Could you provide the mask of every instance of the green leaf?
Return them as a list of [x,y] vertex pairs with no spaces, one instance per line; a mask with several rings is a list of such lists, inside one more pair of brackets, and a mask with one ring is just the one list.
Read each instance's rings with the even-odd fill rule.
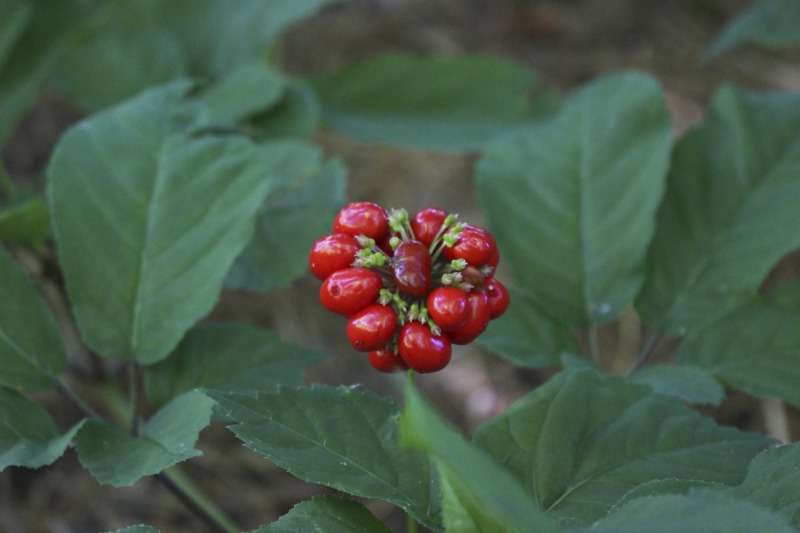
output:
[[211,310],[220,292],[225,274],[252,236],[255,216],[273,182],[267,171],[288,149],[282,145],[259,146],[242,137],[203,135],[190,128],[199,111],[182,99],[187,84],[175,84],[150,91],[74,126],[62,138],[48,167],[50,205],[60,257],[77,322],[87,344],[101,355],[113,358],[133,358],[144,364],[156,363],[171,351],[189,327]]
[[551,317],[531,298],[521,292],[511,290],[510,306],[500,320],[492,321],[485,333],[481,335],[478,342],[493,352],[521,366],[532,367],[560,366],[560,356],[567,353],[578,354],[580,349],[567,326]]
[[66,363],[66,355],[55,320],[33,284],[4,248],[0,245],[0,385],[23,391],[44,391],[52,388],[54,378],[60,374]]
[[3,0],[0,4],[0,73],[14,46],[25,30],[33,14],[34,4],[25,1],[13,0]]
[[550,520],[540,509],[536,501],[512,475],[479,448],[468,443],[453,429],[443,422],[423,399],[409,380],[405,389],[406,402],[401,419],[401,437],[404,445],[426,452],[435,460],[442,480],[444,525],[447,531],[460,532],[478,531],[495,532],[525,532],[552,531],[554,526]]
[[731,313],[688,336],[680,346],[678,358],[680,362],[702,367],[727,384],[744,390],[755,395],[777,397],[800,406],[800,391],[797,386],[800,373],[800,282],[792,282],[780,286],[767,295],[761,296]]
[[313,483],[320,483],[357,496],[384,500],[399,506],[420,522],[432,527],[436,524],[437,487],[431,480],[429,462],[418,454],[400,447],[396,441],[398,408],[393,401],[350,388],[316,386],[310,389],[281,388],[276,392],[264,392],[255,397],[208,391],[226,413],[239,424],[230,427],[247,447],[263,455],[298,478]]
[[518,287],[532,293],[549,313],[571,324],[611,321],[632,302],[643,282],[646,250],[654,229],[656,209],[661,198],[664,177],[668,167],[671,129],[660,88],[654,79],[641,73],[628,73],[598,80],[577,91],[556,117],[522,134],[501,139],[487,147],[477,170],[479,197],[504,258],[512,267]]
[[49,230],[49,214],[44,200],[38,196],[19,194],[8,203],[0,208],[0,240],[11,243],[28,246],[40,243]]
[[106,533],[159,533],[159,531],[151,526],[141,524],[120,529],[111,532]]
[[155,405],[162,405],[179,394],[200,387],[223,391],[233,391],[242,393],[267,389],[279,385],[300,385],[307,366],[320,357],[318,353],[283,343],[276,333],[259,329],[245,324],[204,324],[190,330],[170,357],[148,368],[145,383],[148,397]]
[[795,0],[757,0],[754,5],[733,20],[723,31],[706,52],[705,57],[710,58],[718,55],[747,43],[752,43],[774,48],[794,44],[800,42],[800,4]]
[[729,490],[729,494],[742,500],[760,505],[782,515],[795,528],[800,527],[800,474],[800,442],[764,451],[758,455],[750,464],[746,478],[740,485]]
[[214,403],[211,399],[197,391],[191,391],[176,398],[159,411],[142,427],[140,436],[135,437],[117,426],[98,420],[88,420],[77,436],[77,450],[81,464],[91,472],[100,483],[116,486],[129,486],[145,476],[154,475],[177,463],[203,454],[194,447],[201,430],[209,424]]
[[384,55],[360,62],[336,72],[311,76],[305,79],[317,90],[323,105],[323,122],[332,129],[365,141],[381,141],[435,150],[469,150],[479,148],[496,136],[521,127],[553,111],[552,99],[528,98],[536,77],[532,71],[516,63],[495,58],[467,57],[417,57],[402,55]]
[[332,496],[321,496],[300,503],[274,523],[263,526],[250,533],[303,533],[314,531],[329,533],[390,533],[389,528],[372,515],[368,509],[359,503],[348,499]]
[[307,84],[293,79],[289,79],[281,101],[275,106],[252,117],[248,124],[255,130],[256,135],[261,138],[306,138],[317,130],[321,121],[322,110],[320,101],[313,89]]
[[288,80],[280,73],[270,68],[262,62],[257,61],[243,65],[218,81],[207,89],[202,95],[210,110],[212,121],[219,124],[237,123],[257,113],[276,105],[281,99],[287,87]]
[[503,414],[484,424],[475,435],[475,443],[512,472],[542,507],[566,525],[588,524],[605,516],[616,503],[638,485],[660,479],[737,484],[744,478],[746,466],[757,452],[772,442],[770,438],[716,425],[712,420],[684,407],[679,399],[651,393],[649,387],[628,383],[624,378],[605,376],[595,370],[563,370],[558,376],[514,404]]
[[694,404],[710,404],[718,407],[725,396],[724,387],[706,370],[696,366],[682,364],[680,365],[656,365],[638,370],[629,376],[630,382],[648,385],[657,393],[677,397]]
[[0,471],[9,466],[37,468],[51,464],[64,453],[83,422],[78,423],[63,434],[60,434],[53,419],[42,406],[10,390],[0,387]]
[[663,495],[642,497],[628,503],[596,523],[590,528],[570,529],[568,533],[639,533],[643,531],[650,533],[693,533],[761,531],[788,532],[793,530],[781,516],[755,504],[740,501],[723,493],[699,491],[686,495]]
[[726,86],[715,95],[707,122],[680,139],[676,146],[665,199],[659,211],[657,229],[648,256],[648,277],[636,306],[644,319],[665,329],[668,334],[682,335],[713,321],[754,297],[762,281],[777,261],[800,244],[800,222],[796,208],[800,198],[800,94],[776,93],[757,95]]
[[255,233],[245,251],[237,260],[226,281],[228,286],[263,292],[286,285],[308,271],[308,252],[315,240],[331,231],[332,220],[345,201],[346,170],[339,160],[332,160],[320,166],[321,152],[316,149],[304,148],[286,159],[283,166],[277,171],[283,178],[284,185],[268,198],[257,219]]

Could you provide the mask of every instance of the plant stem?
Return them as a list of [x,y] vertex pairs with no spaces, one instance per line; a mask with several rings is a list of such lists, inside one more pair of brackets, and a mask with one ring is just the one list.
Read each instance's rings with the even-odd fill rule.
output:
[[653,353],[665,334],[662,329],[657,329],[651,333],[642,349],[639,353],[629,369],[628,374],[632,373],[641,367]]
[[12,197],[16,191],[16,188],[6,168],[5,163],[0,160],[0,191],[7,199]]
[[214,531],[222,533],[239,533],[240,529],[209,499],[175,466],[158,474],[157,479],[169,490],[191,511],[210,527]]
[[407,521],[407,533],[417,533],[417,522],[410,514],[406,513]]
[[598,366],[602,366],[600,361],[601,355],[599,344],[598,335],[598,326],[594,323],[590,325],[588,333],[589,346],[590,354],[593,360]]
[[53,381],[55,389],[64,396],[83,412],[87,417],[100,420],[101,418],[99,414],[87,403],[68,385],[59,378],[54,378]]

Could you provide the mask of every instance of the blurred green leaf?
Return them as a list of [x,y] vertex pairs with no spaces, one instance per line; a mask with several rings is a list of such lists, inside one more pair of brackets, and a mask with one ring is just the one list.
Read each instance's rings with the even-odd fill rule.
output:
[[255,115],[247,122],[254,131],[256,136],[269,139],[286,137],[299,138],[306,138],[317,130],[321,121],[321,103],[314,90],[307,84],[293,79],[289,79],[281,100],[276,106]]
[[328,533],[390,533],[389,528],[372,515],[362,504],[348,499],[332,496],[321,496],[299,503],[277,521],[271,524],[266,525],[250,533],[302,533],[314,531]]
[[111,532],[106,533],[159,533],[159,531],[151,526],[141,524],[124,528]]
[[710,58],[718,55],[747,43],[752,43],[770,47],[780,47],[800,43],[800,4],[795,0],[757,0],[751,7],[735,18],[712,44],[706,52],[705,57]]
[[780,514],[795,528],[800,528],[800,475],[800,443],[793,443],[764,451],[753,460],[748,469],[747,477],[740,485],[729,490],[729,494],[741,500],[757,504]]
[[60,374],[66,363],[66,353],[55,320],[34,285],[6,250],[0,245],[0,385],[23,391],[43,391],[52,388],[54,378]]
[[258,146],[243,137],[202,135],[192,127],[201,112],[182,98],[188,86],[182,83],[151,90],[117,107],[95,115],[70,129],[60,140],[48,168],[51,213],[68,292],[84,341],[99,354],[113,358],[133,358],[144,365],[157,362],[172,350],[189,327],[211,310],[219,295],[226,272],[252,236],[255,216],[274,181],[267,170],[287,155],[285,145]]
[[537,77],[533,72],[519,64],[495,58],[465,57],[417,57],[401,55],[383,55],[357,63],[339,71],[311,76],[305,78],[317,91],[323,103],[323,122],[332,129],[365,141],[381,141],[435,150],[470,150],[479,148],[494,137],[522,127],[553,112],[553,98],[531,98],[530,93]]
[[487,147],[477,169],[479,199],[505,259],[511,266],[519,289],[530,292],[545,310],[569,324],[583,325],[587,322],[609,322],[633,301],[644,279],[645,254],[655,223],[655,213],[661,197],[671,144],[671,129],[660,88],[654,79],[641,73],[627,73],[598,80],[577,91],[556,117],[522,134],[498,140]]
[[405,404],[401,420],[401,440],[404,445],[428,453],[436,463],[441,477],[443,497],[442,506],[445,530],[459,532],[478,531],[505,532],[553,532],[554,525],[541,509],[533,495],[524,490],[518,480],[479,448],[464,441],[460,434],[444,422],[440,418],[425,401],[409,379],[405,389]]
[[656,232],[648,255],[648,276],[636,305],[645,320],[661,327],[669,334],[683,335],[717,319],[752,298],[766,275],[780,258],[800,245],[800,220],[796,208],[800,200],[800,94],[781,93],[757,94],[726,87],[716,93],[707,121],[703,125],[685,135],[676,145],[665,198],[659,210]]
[[476,433],[474,442],[512,472],[543,509],[566,525],[587,525],[603,517],[631,490],[639,485],[661,479],[696,481],[703,487],[708,481],[733,485],[743,481],[747,465],[757,452],[773,442],[770,438],[716,425],[712,420],[684,407],[679,399],[651,393],[649,387],[631,384],[622,378],[607,376],[591,369],[577,370],[568,369],[514,404],[504,413],[486,423]]
[[63,434],[60,434],[53,419],[42,406],[10,390],[0,387],[0,471],[9,466],[37,468],[51,464],[64,453],[83,422],[78,423]]
[[691,403],[700,404],[710,404],[718,407],[726,395],[723,386],[705,369],[695,366],[683,364],[678,365],[670,364],[648,366],[633,373],[628,378],[631,382],[648,385],[657,393],[680,398]]
[[22,0],[0,0],[0,73],[14,46],[25,30],[33,14],[34,7],[32,3]]
[[288,81],[282,74],[268,67],[265,63],[259,61],[242,65],[209,87],[202,95],[209,108],[212,122],[222,124],[235,124],[253,115],[264,111],[278,104],[286,90]]
[[521,366],[532,367],[552,367],[561,365],[560,355],[568,353],[579,354],[580,349],[567,326],[550,316],[531,298],[521,292],[511,290],[510,306],[501,319],[491,322],[486,332],[481,335],[478,342],[493,352]]
[[718,533],[754,531],[787,532],[794,530],[781,516],[755,504],[738,500],[724,493],[718,492],[697,491],[686,495],[667,495],[649,496],[635,499],[620,507],[590,527],[577,529],[569,529],[567,533],[640,533],[644,531],[651,533]]
[[800,326],[800,282],[791,282],[780,286],[768,294],[757,298],[715,322],[690,334],[679,347],[678,357],[680,362],[702,367],[727,384],[755,395],[777,397],[800,407]]
[[308,252],[316,239],[331,232],[332,221],[344,202],[347,172],[339,160],[332,160],[324,164],[320,162],[321,150],[307,147],[284,159],[283,164],[277,166],[275,172],[284,177],[283,186],[269,197],[258,215],[254,236],[231,270],[226,281],[227,286],[263,292],[286,285],[308,271]]
[[148,397],[155,405],[163,405],[178,394],[201,387],[223,391],[245,393],[269,389],[278,385],[301,385],[306,367],[320,357],[320,354],[282,342],[276,333],[258,329],[247,324],[202,324],[190,330],[169,358],[147,368],[145,383]]
[[203,454],[194,447],[201,430],[209,424],[214,401],[197,391],[191,391],[176,398],[160,410],[142,427],[140,436],[135,437],[119,427],[100,420],[88,420],[78,434],[76,447],[81,464],[90,471],[100,483],[116,486],[129,486],[145,476],[156,474],[177,463]]
[[312,388],[281,388],[276,392],[264,392],[255,397],[208,391],[227,415],[239,423],[230,428],[247,446],[302,480],[323,484],[356,496],[384,500],[399,506],[420,522],[435,528],[438,490],[431,478],[430,466],[425,457],[400,447],[397,441],[397,423],[398,407],[393,401],[351,388],[316,386]]
[[0,240],[10,243],[28,246],[34,245],[41,242],[49,230],[49,215],[45,201],[38,195],[18,194],[8,203],[0,207]]

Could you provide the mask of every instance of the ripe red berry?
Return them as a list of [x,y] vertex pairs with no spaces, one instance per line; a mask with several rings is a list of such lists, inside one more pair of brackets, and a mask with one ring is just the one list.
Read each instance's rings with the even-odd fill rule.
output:
[[356,240],[352,235],[340,234],[337,233],[320,238],[313,244],[309,256],[309,267],[313,275],[319,279],[324,280],[331,274],[336,271],[349,266],[352,264],[359,249],[359,246]]
[[450,339],[447,334],[434,335],[427,325],[416,322],[408,322],[401,328],[398,338],[398,349],[400,356],[407,366],[416,372],[423,373],[435,372],[444,368],[450,361],[452,351]]
[[398,370],[404,370],[408,368],[404,362],[394,350],[390,347],[386,347],[381,349],[369,352],[368,357],[371,364],[374,368],[382,372],[392,372]]
[[337,271],[328,276],[322,285],[320,291],[320,299],[323,305],[330,311],[348,316],[375,302],[382,287],[382,278],[375,272],[367,268],[359,267],[349,267]]
[[417,240],[403,240],[395,250],[392,262],[394,280],[400,290],[415,296],[426,296],[431,289],[431,257],[427,246]]
[[490,312],[488,295],[481,292],[473,291],[467,294],[468,306],[467,317],[464,323],[457,329],[449,333],[452,343],[461,345],[470,343],[478,337],[486,328],[490,320]]
[[457,328],[463,324],[467,317],[468,298],[466,293],[460,289],[453,287],[440,287],[433,290],[428,296],[426,306],[430,318],[444,331],[451,331]]
[[495,319],[502,315],[508,308],[510,301],[509,292],[503,284],[494,278],[488,278],[485,282],[484,288],[488,298],[490,313],[490,319]]
[[490,233],[485,229],[466,224],[460,233],[454,246],[444,248],[443,253],[448,260],[463,259],[471,266],[480,267],[486,265],[492,258],[492,244],[494,240]]
[[417,212],[411,219],[410,224],[416,239],[421,242],[429,248],[438,233],[448,213],[442,209],[431,207]]
[[347,234],[356,236],[360,235],[364,235],[377,241],[381,239],[388,234],[389,230],[388,216],[385,210],[377,204],[370,202],[354,202],[348,204],[342,208],[335,218],[333,226],[334,232]]
[[357,351],[374,351],[386,346],[394,335],[398,321],[396,311],[390,307],[379,304],[371,304],[351,316],[346,328],[346,333],[351,344]]

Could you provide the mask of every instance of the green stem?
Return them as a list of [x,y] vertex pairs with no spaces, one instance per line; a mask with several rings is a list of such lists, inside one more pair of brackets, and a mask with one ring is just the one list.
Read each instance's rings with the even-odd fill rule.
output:
[[589,348],[592,359],[598,366],[602,366],[600,361],[601,357],[601,353],[599,345],[598,332],[598,328],[596,324],[591,324],[589,328],[588,334],[589,340]]
[[67,384],[58,378],[54,378],[53,382],[56,390],[64,396],[84,413],[87,417],[100,420],[101,418],[99,414],[87,403]]
[[658,329],[653,331],[647,340],[642,350],[638,353],[636,358],[629,369],[628,374],[632,373],[641,367],[653,353],[660,342],[663,339],[664,333],[662,329]]
[[223,512],[193,484],[191,480],[175,466],[158,474],[156,478],[169,490],[189,509],[213,530],[222,533],[239,533],[240,529],[233,523],[227,515]]
[[128,363],[128,390],[130,406],[130,433],[134,436],[138,436],[140,431],[140,409],[139,390],[141,379],[141,366],[131,357]]
[[0,191],[7,199],[12,197],[16,191],[16,187],[13,182],[6,168],[4,163],[0,160]]
[[410,514],[406,513],[407,519],[407,533],[417,533],[417,522]]

